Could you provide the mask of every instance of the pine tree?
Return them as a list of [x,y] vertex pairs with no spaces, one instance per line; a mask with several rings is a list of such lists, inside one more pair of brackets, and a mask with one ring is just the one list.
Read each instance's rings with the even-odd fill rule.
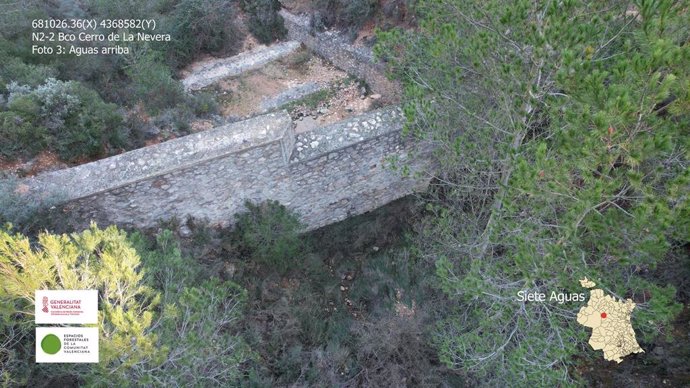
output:
[[[250,355],[241,337],[236,334],[234,325],[240,318],[246,292],[235,283],[201,278],[197,263],[183,256],[170,231],[162,231],[152,251],[142,235],[129,236],[114,226],[102,230],[92,225],[88,230],[68,235],[41,234],[34,243],[23,235],[0,230],[0,380],[4,387],[32,385],[36,382],[62,384],[66,381],[76,381],[85,386],[221,386],[231,384],[239,377],[240,366]],[[76,366],[71,364],[45,366],[33,363],[34,293],[38,289],[97,289],[99,294],[99,363]]]
[[457,306],[439,326],[437,342],[441,359],[450,367],[472,371],[491,385],[513,384],[518,379],[527,385],[577,384],[573,354],[586,354],[586,331],[575,323],[579,304],[520,303],[516,299],[516,291],[581,292],[576,280],[587,275],[617,297],[630,297],[639,304],[632,321],[643,341],[656,337],[679,310],[673,287],[653,283],[646,275],[690,238],[688,149],[690,116],[690,19],[687,1],[644,0],[636,2],[533,1],[444,1],[419,1],[420,29],[413,32],[392,31],[381,34],[377,54],[389,63],[392,74],[404,81],[407,130],[422,142],[433,144],[438,167],[428,208],[431,215],[421,229],[420,250],[435,262],[442,289]]

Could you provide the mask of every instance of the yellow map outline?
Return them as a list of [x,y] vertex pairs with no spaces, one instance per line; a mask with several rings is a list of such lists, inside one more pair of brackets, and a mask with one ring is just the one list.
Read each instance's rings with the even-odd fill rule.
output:
[[[591,289],[590,298],[586,306],[582,307],[577,316],[577,322],[582,325],[593,329],[589,342],[594,350],[603,350],[605,359],[611,361],[622,362],[622,358],[633,353],[643,353],[644,351],[637,342],[634,330],[631,324],[631,314],[636,305],[631,299],[618,301],[609,295],[605,295],[603,289]],[[579,281],[584,288],[592,288],[596,286],[595,282],[589,280],[585,277]]]

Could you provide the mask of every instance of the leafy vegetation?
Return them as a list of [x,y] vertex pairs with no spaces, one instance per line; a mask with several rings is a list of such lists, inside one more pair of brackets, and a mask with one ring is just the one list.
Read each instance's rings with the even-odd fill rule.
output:
[[[236,3],[216,0],[187,0],[138,2],[89,0],[84,2],[63,1],[58,8],[37,0],[27,2],[0,4],[0,54],[4,59],[0,67],[0,153],[6,160],[28,159],[45,150],[52,151],[68,162],[98,158],[142,145],[139,107],[143,106],[146,114],[155,116],[171,110],[179,111],[178,116],[185,116],[185,121],[215,112],[216,108],[207,98],[187,95],[174,73],[203,53],[230,55],[236,52],[243,37],[238,28],[235,15]],[[68,19],[78,18],[137,19],[155,19],[158,24],[157,33],[171,34],[171,42],[134,42],[128,45],[132,51],[129,55],[36,55],[31,53],[31,26],[26,20],[47,18]],[[46,42],[48,46],[58,44]],[[59,30],[72,33],[76,31]]]
[[[239,367],[250,355],[243,342],[233,332],[246,296],[236,284],[215,279],[202,280],[200,272],[189,266],[189,259],[182,256],[169,231],[161,232],[153,249],[149,249],[141,235],[132,236],[133,244],[125,233],[112,226],[102,230],[93,225],[87,230],[69,235],[39,234],[35,247],[27,237],[0,230],[0,329],[3,339],[1,364],[3,384],[27,386],[46,381],[59,385],[68,381],[89,386],[120,385],[193,386],[229,383],[239,376]],[[35,289],[98,289],[99,295],[100,363],[77,368],[67,365],[50,368],[32,362],[33,326],[33,298]]]
[[336,26],[351,26],[359,28],[364,23],[372,16],[377,6],[378,1],[364,0],[349,1],[335,0],[316,0],[313,5],[314,9],[310,23],[313,28],[320,29]]
[[[689,1],[651,0],[602,2],[474,0],[311,1],[312,25],[318,29],[335,26],[353,33],[372,20],[381,27],[375,52],[404,86],[405,131],[423,146],[433,144],[435,164],[431,189],[414,206],[410,200],[306,234],[298,216],[277,202],[249,203],[230,229],[214,229],[199,219],[185,222],[193,235],[173,232],[182,226],[174,221],[155,230],[126,233],[113,226],[63,234],[45,232],[60,215],[49,209],[56,199],[27,202],[12,179],[0,183],[0,222],[16,224],[0,230],[0,383],[4,386],[517,386],[654,385],[655,379],[635,381],[650,371],[680,387],[688,364],[687,340],[690,218],[690,45]],[[136,130],[148,124],[186,134],[191,118],[217,112],[215,101],[205,93],[189,97],[175,78],[176,71],[204,53],[231,54],[243,37],[235,22],[238,5],[248,14],[248,30],[265,44],[285,36],[276,0],[61,1],[60,6],[35,1],[2,3],[0,21],[0,155],[7,159],[26,159],[48,149],[69,162],[98,157],[143,143]],[[33,290],[38,289],[99,289],[101,363],[94,365],[45,365],[33,363]],[[175,39],[164,46],[134,45],[132,56],[32,57],[26,19],[88,16],[116,18],[156,18]],[[576,280],[586,276],[615,297],[634,299],[633,327],[646,354],[627,358],[623,367],[612,370],[587,345],[588,330],[575,323],[581,303],[519,303],[516,292],[586,292]],[[313,105],[333,92],[326,89],[293,104]],[[401,25],[414,19],[415,29],[390,29],[390,23]],[[628,373],[623,382],[611,376]]]
[[137,58],[126,70],[126,72],[133,82],[133,87],[131,99],[146,106],[147,110],[152,113],[156,114],[167,108],[173,107],[184,102],[187,98],[181,84],[177,81],[173,79],[170,69],[159,60],[157,53],[153,52],[142,55],[142,58]]
[[237,216],[236,225],[231,238],[240,254],[249,256],[252,260],[275,269],[280,273],[284,273],[296,264],[301,259],[304,249],[304,244],[298,235],[303,227],[297,216],[282,205],[274,201],[268,201],[257,205],[246,202],[247,211]]
[[543,3],[494,1],[419,1],[420,30],[383,32],[377,52],[405,84],[405,110],[408,131],[422,141],[437,143],[436,154],[440,169],[418,244],[423,255],[435,262],[438,279],[445,293],[460,306],[439,323],[436,341],[442,361],[451,368],[472,373],[490,385],[508,385],[518,380],[527,385],[573,385],[581,382],[573,356],[581,353],[588,339],[575,320],[579,305],[516,302],[518,290],[578,292],[577,278],[589,277],[618,297],[631,297],[639,305],[632,318],[643,342],[665,333],[682,306],[675,299],[675,287],[652,280],[647,274],[670,257],[681,254],[688,241],[689,178],[688,147],[690,56],[687,3],[667,1],[596,3],[577,1]]
[[167,57],[178,67],[189,63],[201,53],[207,52],[222,53],[232,52],[236,48],[238,40],[241,36],[236,26],[232,22],[237,16],[234,11],[233,2],[218,0],[181,0],[176,4],[169,23],[173,36],[172,51]]
[[263,44],[268,44],[285,37],[288,32],[284,25],[283,18],[277,13],[281,8],[281,3],[277,0],[242,0],[241,3],[244,10],[249,16],[248,26],[251,33]]
[[8,92],[6,110],[0,113],[0,152],[3,156],[14,158],[21,156],[33,156],[43,150],[54,151],[64,159],[69,161],[82,157],[93,157],[105,154],[105,150],[124,146],[126,134],[122,129],[122,118],[118,113],[115,105],[103,102],[95,92],[75,81],[63,82],[49,77],[44,83],[33,87],[12,82],[7,87]]
[[387,28],[410,20],[414,14],[412,10],[416,4],[416,0],[386,0],[382,1],[372,0],[312,0],[311,5],[310,26],[317,31],[327,28],[336,27],[347,30],[353,39],[356,34],[367,22],[376,19],[379,25]]

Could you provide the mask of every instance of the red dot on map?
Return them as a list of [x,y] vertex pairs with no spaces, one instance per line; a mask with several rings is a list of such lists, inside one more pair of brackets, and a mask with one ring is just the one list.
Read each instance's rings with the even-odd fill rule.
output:
[[606,318],[607,316],[608,315],[604,312],[601,313],[601,318]]

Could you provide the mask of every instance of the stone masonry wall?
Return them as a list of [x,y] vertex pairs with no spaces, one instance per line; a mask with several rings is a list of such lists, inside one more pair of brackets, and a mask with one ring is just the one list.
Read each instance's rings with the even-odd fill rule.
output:
[[311,33],[308,17],[295,15],[284,9],[279,12],[284,19],[284,23],[288,31],[288,39],[295,41],[299,41],[318,55],[326,59],[342,70],[366,81],[374,92],[382,94],[386,98],[392,101],[396,101],[400,88],[398,84],[386,78],[383,66],[376,62],[370,49],[350,44],[342,34],[337,32]]
[[289,41],[278,43],[269,47],[261,45],[249,51],[241,53],[235,56],[227,58],[221,58],[200,64],[191,69],[191,74],[189,74],[181,81],[186,91],[191,91],[198,90],[210,85],[224,78],[238,75],[242,73],[260,68],[266,64],[284,57],[290,54],[299,48],[300,43],[295,41]]
[[[297,212],[310,230],[377,208],[396,199],[427,187],[424,179],[402,177],[387,167],[386,158],[405,159],[413,146],[401,137],[402,116],[397,108],[385,108],[329,126],[295,135],[292,123],[286,111],[268,114],[75,167],[51,172],[21,180],[16,191],[28,196],[51,196],[65,199],[60,207],[75,228],[83,227],[92,219],[101,225],[112,224],[145,228],[155,226],[158,221],[176,217],[183,218],[189,216],[206,219],[214,224],[229,225],[237,212],[243,210],[245,200],[255,201],[276,200]],[[423,159],[416,159],[412,171],[422,168]]]

